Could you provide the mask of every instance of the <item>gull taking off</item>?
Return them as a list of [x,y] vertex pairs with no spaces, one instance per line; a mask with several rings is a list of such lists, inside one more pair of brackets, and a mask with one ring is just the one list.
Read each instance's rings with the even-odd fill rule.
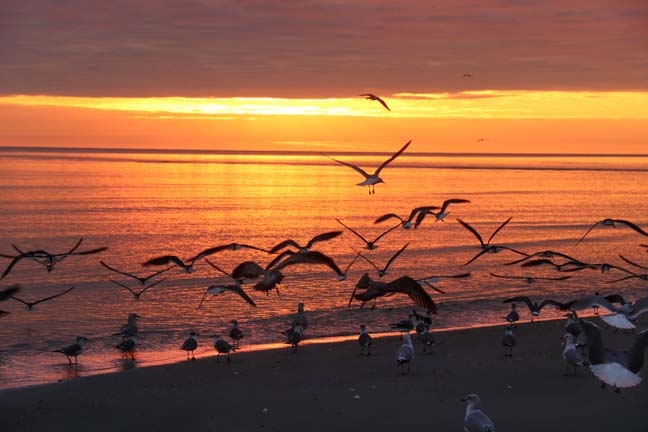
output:
[[356,165],[331,158],[327,156],[330,159],[338,163],[349,167],[353,169],[365,177],[365,179],[363,182],[356,184],[359,186],[369,186],[369,194],[375,194],[374,185],[380,183],[385,183],[380,176],[380,172],[392,161],[397,157],[411,144],[411,139],[398,151],[385,161],[375,170],[373,174],[369,174],[365,171]]

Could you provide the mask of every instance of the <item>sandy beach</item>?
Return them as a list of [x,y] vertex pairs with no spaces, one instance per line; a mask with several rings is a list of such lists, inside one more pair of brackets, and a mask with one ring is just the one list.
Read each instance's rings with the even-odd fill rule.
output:
[[[594,430],[648,431],[648,388],[645,383],[617,394],[609,388],[601,389],[600,382],[587,370],[579,370],[576,376],[564,376],[561,341],[563,320],[521,324],[516,331],[518,343],[511,358],[504,357],[501,342],[504,326],[435,333],[437,343],[431,354],[423,354],[421,345],[415,342],[416,353],[409,375],[400,371],[394,359],[400,344],[398,335],[376,339],[371,357],[360,356],[357,341],[322,344],[307,340],[294,354],[288,346],[284,349],[235,353],[230,363],[214,356],[176,364],[127,370],[120,373],[77,378],[53,384],[0,392],[0,422],[3,430],[81,430],[104,431],[124,430],[277,431],[322,430],[355,430],[390,431],[408,428],[427,430],[462,430],[465,405],[459,399],[470,392],[479,394],[498,431]],[[634,336],[606,330],[603,338],[607,346],[628,347]]]

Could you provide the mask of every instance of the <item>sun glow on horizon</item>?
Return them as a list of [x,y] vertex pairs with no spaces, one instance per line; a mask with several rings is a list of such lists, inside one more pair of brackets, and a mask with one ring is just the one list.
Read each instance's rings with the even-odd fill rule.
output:
[[384,97],[392,111],[387,111],[379,103],[366,100],[362,97],[317,99],[253,98],[232,97],[224,98],[155,97],[141,98],[85,97],[57,96],[36,96],[20,95],[0,97],[0,105],[65,107],[127,112],[131,115],[156,118],[209,119],[225,120],[231,118],[262,116],[327,116],[350,117],[423,118],[443,118],[576,119],[598,118],[617,119],[621,118],[632,119],[648,118],[648,112],[644,108],[648,103],[648,92],[590,92],[556,91],[484,90],[452,93],[400,93]]

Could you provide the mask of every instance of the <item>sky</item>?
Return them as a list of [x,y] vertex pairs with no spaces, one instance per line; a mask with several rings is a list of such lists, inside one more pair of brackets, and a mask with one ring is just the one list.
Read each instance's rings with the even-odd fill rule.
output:
[[[219,0],[187,1],[136,0],[103,2],[83,0],[3,0],[0,9],[0,146],[36,146],[323,150],[395,150],[412,138],[412,150],[423,152],[521,152],[648,153],[648,3],[644,0],[518,0],[376,1],[354,0],[310,1]],[[388,111],[377,102],[364,99],[363,92],[380,95],[392,109]]]

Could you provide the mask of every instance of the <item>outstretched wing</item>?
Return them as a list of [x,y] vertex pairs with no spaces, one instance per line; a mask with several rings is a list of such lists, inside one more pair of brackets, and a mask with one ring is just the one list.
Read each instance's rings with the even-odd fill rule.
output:
[[376,176],[378,176],[382,170],[383,169],[392,161],[397,157],[410,145],[411,141],[410,139],[403,147],[388,159],[381,164],[376,170],[374,174]]
[[458,218],[457,219],[457,220],[460,224],[474,235],[477,239],[482,247],[482,248],[486,246],[480,234],[471,226],[469,224]]
[[509,223],[512,218],[513,217],[510,217],[505,221],[493,232],[489,238],[487,243],[489,244],[490,242],[495,236],[503,227]]

